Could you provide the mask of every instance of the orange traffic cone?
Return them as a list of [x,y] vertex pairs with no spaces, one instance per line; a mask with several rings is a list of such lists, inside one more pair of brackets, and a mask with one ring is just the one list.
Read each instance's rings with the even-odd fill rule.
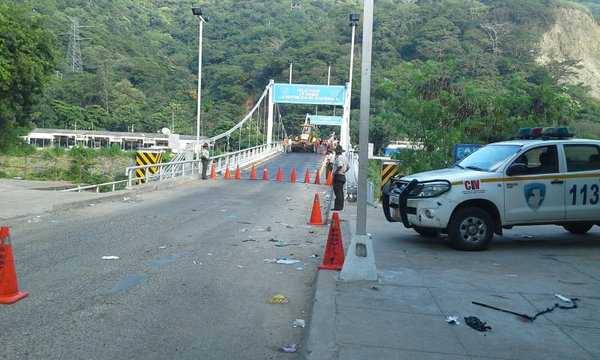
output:
[[28,296],[28,293],[19,291],[17,281],[12,250],[10,242],[9,228],[2,226],[0,229],[0,304],[12,304]]
[[304,184],[305,183],[310,183],[310,177],[308,167],[305,174]]
[[276,181],[280,182],[284,181],[282,179],[282,172],[281,167],[278,167],[278,171],[276,179]]
[[238,164],[236,170],[235,175],[235,179],[240,180],[241,178],[241,173],[239,165]]
[[250,179],[252,180],[256,180],[256,172],[254,164],[253,163],[251,170],[251,175]]
[[296,182],[296,171],[294,166],[292,169],[292,171],[290,181],[291,182]]
[[327,172],[326,185],[332,185],[332,172],[330,171]]
[[228,165],[227,165],[224,177],[224,179],[231,179],[231,175],[230,170]]
[[316,171],[315,181],[314,184],[320,184],[320,172],[318,168]]
[[269,180],[268,173],[266,165],[264,166],[263,175],[263,180]]
[[322,217],[321,209],[320,204],[319,195],[315,193],[315,196],[310,220],[308,224],[311,225],[323,225],[324,223]]
[[216,172],[214,164],[213,163],[211,170],[210,180],[211,179],[217,179]]
[[339,221],[339,217],[337,212],[334,212],[332,217],[325,253],[323,260],[323,264],[319,266],[319,269],[334,270],[341,270],[345,259],[344,254],[342,236]]

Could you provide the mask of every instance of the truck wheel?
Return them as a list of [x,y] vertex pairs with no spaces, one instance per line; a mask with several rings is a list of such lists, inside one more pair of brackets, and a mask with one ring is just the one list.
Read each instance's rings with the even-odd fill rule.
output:
[[594,224],[592,223],[570,223],[563,225],[563,228],[569,232],[575,234],[584,234],[586,233],[592,228]]
[[460,250],[471,251],[478,251],[483,250],[490,244],[493,234],[493,223],[491,218],[484,210],[474,207],[468,207],[458,210],[452,217],[448,226],[448,235],[453,247]]
[[413,227],[414,231],[415,231],[422,236],[427,237],[437,237],[440,233],[440,231],[435,229],[424,228],[420,227]]

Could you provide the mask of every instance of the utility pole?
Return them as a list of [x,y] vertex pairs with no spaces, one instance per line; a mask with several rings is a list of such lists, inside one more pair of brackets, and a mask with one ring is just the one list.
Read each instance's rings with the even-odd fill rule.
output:
[[69,65],[72,72],[82,72],[82,60],[81,55],[80,42],[82,39],[79,34],[80,25],[79,24],[79,20],[74,17],[71,20],[71,27],[69,33],[69,40],[67,57],[67,61]]

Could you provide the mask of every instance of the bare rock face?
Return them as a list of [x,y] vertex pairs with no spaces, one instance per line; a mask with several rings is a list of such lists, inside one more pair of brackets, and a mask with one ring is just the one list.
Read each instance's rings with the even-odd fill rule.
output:
[[538,60],[542,65],[552,60],[560,61],[569,60],[580,60],[581,69],[575,69],[576,75],[567,81],[571,83],[582,83],[591,87],[590,95],[600,99],[600,25],[591,14],[579,9],[562,7],[557,7],[557,21],[551,30],[544,35],[541,47],[541,54]]

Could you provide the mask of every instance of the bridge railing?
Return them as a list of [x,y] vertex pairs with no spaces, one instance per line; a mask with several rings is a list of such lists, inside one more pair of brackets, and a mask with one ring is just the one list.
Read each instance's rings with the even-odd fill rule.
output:
[[[138,166],[127,167],[125,171],[127,179],[105,183],[92,185],[79,186],[63,190],[69,192],[74,192],[93,191],[98,193],[102,191],[114,191],[126,188],[131,189],[135,185],[151,181],[160,181],[177,177],[199,174],[201,170],[201,160],[197,159],[171,162]],[[253,147],[212,157],[212,162],[215,166],[215,172],[221,174],[225,172],[227,167],[233,170],[238,166],[245,167],[274,155],[281,150],[281,143],[272,143]],[[141,170],[144,175],[139,177],[137,170]]]

